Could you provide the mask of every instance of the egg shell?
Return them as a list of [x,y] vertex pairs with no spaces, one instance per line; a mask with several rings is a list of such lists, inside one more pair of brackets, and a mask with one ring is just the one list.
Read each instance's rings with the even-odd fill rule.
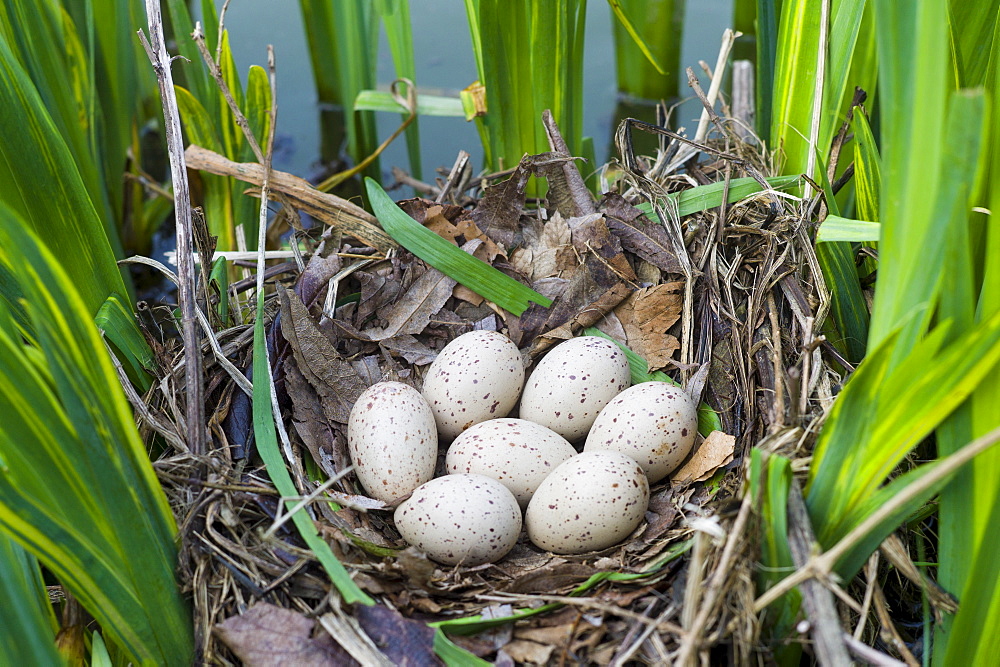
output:
[[658,482],[674,471],[690,453],[696,437],[698,421],[696,407],[685,391],[669,383],[653,381],[636,385],[622,392],[603,409],[595,421],[587,438],[584,451],[617,451],[632,457],[644,470],[651,484]]
[[508,553],[516,544],[522,525],[521,511],[514,496],[503,484],[487,476],[471,474],[455,474],[436,478],[417,488],[410,497],[397,508],[394,514],[395,525],[406,542],[424,551],[434,560],[447,565],[461,564],[470,566],[497,561]]
[[522,395],[519,417],[547,426],[571,442],[578,442],[584,438],[602,408],[630,384],[630,370],[626,356],[614,342],[595,336],[584,336],[571,339],[557,345],[542,358],[529,378]]
[[614,546],[632,533],[643,519],[649,500],[649,484],[643,471],[633,459],[617,452],[582,452],[561,464],[537,489],[528,506],[525,521],[529,539],[538,547],[559,554],[578,554]]
[[433,411],[439,435],[445,441],[451,440],[473,425],[491,419],[505,417],[515,405],[524,383],[524,368],[517,346],[503,334],[492,331],[473,331],[457,337],[442,349],[429,368],[425,377],[422,393]]
[[371,497],[388,503],[407,494],[433,478],[437,457],[437,435],[432,411],[418,391],[409,385],[397,382],[380,382],[370,387],[361,394],[352,409],[348,421],[348,449],[358,479]]
[[449,447],[446,458],[446,469],[449,474],[470,473],[488,476],[500,482],[512,492],[522,509],[526,508],[531,497],[540,484],[557,466],[577,453],[573,446],[564,438],[548,428],[523,419],[503,418],[478,423],[460,434]]

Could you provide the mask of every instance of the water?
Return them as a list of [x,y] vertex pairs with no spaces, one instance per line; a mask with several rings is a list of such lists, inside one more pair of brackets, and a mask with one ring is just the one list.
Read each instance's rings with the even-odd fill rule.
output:
[[[226,19],[235,60],[242,73],[252,64],[266,65],[266,44],[274,44],[277,70],[278,109],[276,168],[306,177],[315,172],[320,157],[319,112],[298,3],[291,0],[231,0]],[[455,93],[477,79],[463,0],[410,0],[417,79],[419,89],[440,94]],[[584,133],[593,137],[599,163],[607,160],[611,149],[616,99],[614,56],[610,8],[606,2],[592,0],[588,3],[586,36]],[[681,51],[681,70],[689,65],[699,74],[706,91],[709,84],[697,64],[702,59],[714,67],[723,30],[731,25],[733,0],[688,0]],[[431,179],[436,167],[451,167],[459,150],[471,152],[474,165],[481,165],[482,152],[476,127],[460,118],[420,118],[424,179]],[[394,165],[407,169],[406,144],[401,137],[383,154],[382,167],[387,172]],[[702,108],[698,100],[688,100],[681,106],[672,123],[687,126],[691,133]],[[380,50],[378,80],[383,89],[394,77],[391,60],[384,38]],[[399,122],[399,114],[378,114],[379,138],[390,135]],[[682,74],[680,97],[692,96]],[[644,120],[653,123],[652,109]]]

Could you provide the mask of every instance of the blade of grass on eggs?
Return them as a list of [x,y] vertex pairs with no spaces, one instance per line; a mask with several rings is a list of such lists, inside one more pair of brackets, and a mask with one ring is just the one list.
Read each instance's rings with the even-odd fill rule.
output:
[[497,270],[488,264],[463,251],[425,227],[402,211],[376,181],[366,177],[366,190],[373,210],[384,230],[402,246],[427,263],[480,295],[519,317],[529,306],[530,301],[545,307],[551,306],[552,301]]
[[[610,336],[596,328],[591,327],[584,330],[583,334],[601,337],[616,343],[625,354],[629,362],[632,385],[652,381],[661,381],[670,383],[676,386],[681,386],[676,381],[661,371],[648,372],[648,362],[642,357]],[[698,430],[701,435],[707,437],[710,432],[717,430],[723,430],[719,414],[706,403],[702,402],[698,408]]]

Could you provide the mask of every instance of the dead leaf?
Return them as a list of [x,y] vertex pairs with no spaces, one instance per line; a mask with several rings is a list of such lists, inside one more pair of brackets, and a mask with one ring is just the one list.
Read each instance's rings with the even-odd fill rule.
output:
[[241,615],[231,617],[214,626],[215,633],[247,667],[262,666],[333,666],[357,664],[352,657],[325,633],[313,638],[314,621],[299,613],[266,603],[259,603]]
[[552,160],[561,158],[565,161],[571,158],[553,153],[524,156],[510,177],[485,189],[483,196],[471,214],[478,227],[488,236],[505,248],[512,248],[519,233],[521,212],[525,202],[525,188],[532,173],[537,173],[540,165],[553,164]]
[[671,529],[681,516],[680,508],[689,501],[694,492],[693,488],[682,489],[678,487],[667,486],[651,495],[649,505],[645,517],[648,526],[642,535],[642,541],[634,543],[635,548],[629,550],[640,551],[646,545],[660,537],[666,532]]
[[291,347],[298,369],[317,393],[327,418],[332,421],[346,423],[353,405],[357,398],[367,387],[348,362],[339,355],[329,339],[321,332],[297,295],[287,290],[278,290],[281,302],[282,334]]
[[402,357],[409,363],[415,365],[423,365],[430,364],[436,357],[438,353],[422,343],[413,336],[408,334],[402,334],[380,341],[380,347],[395,355]]
[[673,273],[682,273],[681,264],[672,248],[667,231],[661,226],[648,222],[641,211],[628,203],[618,194],[606,194],[599,207],[604,211],[609,229],[620,241],[624,249],[638,256],[665,271]]
[[734,455],[736,438],[721,431],[713,431],[693,453],[687,462],[671,478],[671,483],[680,484],[708,480],[720,468],[732,462]]
[[672,359],[674,351],[679,348],[679,342],[675,336],[667,333],[668,329],[674,325],[681,316],[683,299],[681,292],[683,288],[683,282],[675,282],[638,290],[619,306],[615,311],[626,333],[627,345],[648,362],[650,371],[658,370],[668,365]]
[[346,447],[346,441],[336,430],[324,412],[321,402],[317,394],[299,370],[293,357],[285,362],[285,387],[292,406],[292,425],[315,462],[327,475],[333,477],[350,463]]
[[530,641],[516,639],[505,646],[502,651],[508,655],[514,662],[519,664],[542,665],[548,664],[555,647],[551,645],[545,645]]
[[382,605],[354,605],[353,614],[364,630],[387,658],[394,664],[401,667],[419,667],[442,664],[434,652],[434,630],[422,622],[405,618],[399,612]]
[[362,333],[374,341],[379,341],[402,334],[420,334],[427,326],[430,320],[444,305],[452,294],[456,281],[435,269],[415,260],[411,267],[418,265],[425,267],[422,273],[396,301],[385,315],[388,324],[383,328],[374,327],[362,330]]

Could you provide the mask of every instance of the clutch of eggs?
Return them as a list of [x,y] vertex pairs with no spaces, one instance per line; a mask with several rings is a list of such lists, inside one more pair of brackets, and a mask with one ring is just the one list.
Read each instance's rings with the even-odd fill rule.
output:
[[[628,360],[617,344],[599,337],[585,336],[558,343],[538,363],[525,384],[521,354],[509,338],[497,332],[473,331],[451,340],[427,370],[422,392],[398,382],[377,383],[356,402],[348,424],[348,446],[360,483],[370,495],[386,502],[400,502],[393,517],[402,537],[440,563],[473,565],[497,561],[512,549],[524,523],[529,539],[542,549],[565,555],[609,548],[627,537],[640,525],[649,501],[649,486],[670,474],[690,453],[697,429],[697,408],[683,390],[665,382],[647,382],[631,387]],[[446,476],[433,479],[439,440],[451,443],[445,459]],[[507,418],[520,399],[519,418]],[[583,454],[571,444],[585,442]]]

